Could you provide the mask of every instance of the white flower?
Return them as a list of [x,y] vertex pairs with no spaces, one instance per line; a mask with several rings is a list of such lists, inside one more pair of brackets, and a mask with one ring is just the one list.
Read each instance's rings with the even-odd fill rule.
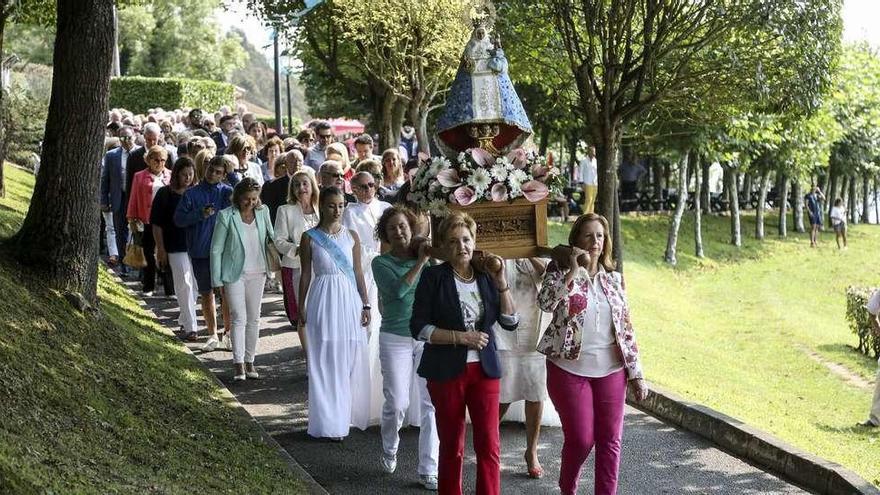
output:
[[434,199],[428,202],[427,206],[427,210],[434,214],[440,214],[441,216],[445,216],[445,214],[441,213],[447,209],[447,204],[446,200],[442,198],[437,198],[439,199]]
[[491,178],[488,172],[482,168],[476,168],[467,179],[467,184],[472,187],[477,195],[481,195],[484,193],[491,183]]
[[457,161],[460,163],[464,163],[466,160],[466,156],[464,152],[460,152],[457,158]]
[[495,180],[499,181],[503,181],[507,179],[508,174],[508,170],[503,163],[499,163],[492,167],[491,171],[491,175]]
[[509,173],[509,179],[511,184],[515,183],[518,187],[522,183],[530,179],[528,175],[525,171],[517,169]]
[[512,199],[517,198],[522,196],[521,183],[512,181],[509,181],[509,185],[508,196]]

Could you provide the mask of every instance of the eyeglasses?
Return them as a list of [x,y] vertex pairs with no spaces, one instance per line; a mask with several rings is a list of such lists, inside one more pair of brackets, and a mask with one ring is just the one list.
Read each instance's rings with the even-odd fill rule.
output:
[[130,136],[119,136],[119,140],[122,141],[129,141],[133,138]]
[[356,187],[363,190],[372,189],[376,188],[376,184],[374,182],[370,182],[370,183],[363,184],[359,184],[354,187]]
[[340,173],[339,173],[322,172],[322,175],[333,178],[340,179],[344,178],[344,174]]

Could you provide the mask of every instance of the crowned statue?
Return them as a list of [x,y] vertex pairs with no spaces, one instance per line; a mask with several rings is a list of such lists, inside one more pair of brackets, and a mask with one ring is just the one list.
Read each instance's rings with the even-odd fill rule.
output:
[[507,72],[508,64],[499,39],[492,39],[489,25],[482,20],[476,22],[470,39],[465,47],[457,73],[450,90],[444,111],[437,124],[437,143],[443,153],[451,158],[468,149],[480,148],[496,157],[519,147],[532,133],[531,125]]

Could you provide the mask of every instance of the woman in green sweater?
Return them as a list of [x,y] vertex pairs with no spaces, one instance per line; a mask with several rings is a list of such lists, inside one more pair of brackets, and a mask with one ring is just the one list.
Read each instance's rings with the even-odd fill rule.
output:
[[426,387],[426,380],[414,374],[421,359],[424,343],[412,338],[409,327],[416,287],[421,273],[428,261],[429,242],[423,242],[414,249],[413,232],[418,231],[418,217],[409,209],[399,204],[385,210],[377,223],[376,234],[381,241],[390,247],[390,251],[372,260],[373,273],[378,289],[382,321],[380,329],[380,359],[383,382],[384,403],[381,420],[381,432],[383,451],[381,466],[386,473],[395,471],[399,438],[398,431],[403,425],[410,402],[411,390],[415,389],[419,398],[418,410],[410,418],[418,418],[420,428],[418,473],[420,482],[426,489],[437,490],[439,440],[436,429],[434,408]]

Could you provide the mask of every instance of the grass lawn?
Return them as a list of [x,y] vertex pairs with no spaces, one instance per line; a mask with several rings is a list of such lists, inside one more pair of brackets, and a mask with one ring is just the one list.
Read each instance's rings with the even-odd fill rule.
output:
[[[832,232],[822,233],[819,248],[810,248],[808,234],[793,234],[781,241],[776,234],[776,215],[767,218],[764,243],[753,239],[755,220],[753,211],[743,218],[744,245],[740,250],[726,244],[729,236],[729,217],[704,217],[705,260],[694,258],[692,217],[683,222],[679,243],[679,265],[672,268],[663,262],[669,216],[624,217],[623,226],[627,285],[647,378],[656,384],[771,433],[796,446],[850,468],[880,486],[880,432],[853,426],[867,417],[872,390],[856,388],[807,355],[812,352],[864,378],[873,380],[878,363],[853,351],[858,340],[845,323],[845,288],[850,285],[880,286],[880,228],[873,225],[850,226],[849,250],[837,251]],[[553,243],[567,239],[568,226],[553,224],[550,231]]]
[[[41,286],[38,280],[24,280],[15,263],[0,251],[0,395],[0,493],[26,494],[31,493],[303,493],[303,487],[273,450],[263,444],[257,431],[225,404],[209,374],[172,337],[158,331],[159,326],[142,311],[135,300],[101,269],[99,282],[102,316],[94,318],[75,313],[61,297]],[[0,200],[0,238],[7,238],[19,227],[28,204],[34,180],[30,174],[6,167],[7,197]]]

